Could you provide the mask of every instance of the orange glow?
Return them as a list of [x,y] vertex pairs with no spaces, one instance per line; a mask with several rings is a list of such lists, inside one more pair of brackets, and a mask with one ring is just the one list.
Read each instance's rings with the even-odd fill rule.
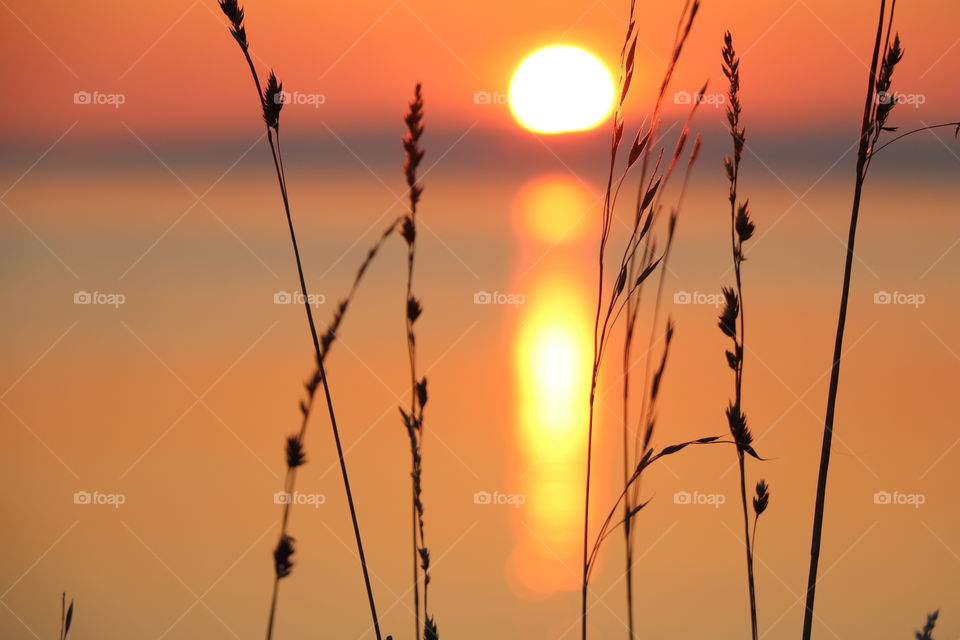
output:
[[600,205],[596,195],[573,176],[557,174],[544,176],[528,182],[521,190],[516,198],[514,216],[521,228],[521,233],[540,243],[548,245],[574,242],[581,239],[590,228],[590,222]]
[[569,46],[551,46],[535,52],[524,60],[514,74],[509,91],[510,106],[516,120],[526,128],[539,133],[559,133],[591,129],[606,120],[613,110],[615,88],[612,77],[602,62],[586,50]]
[[576,274],[552,271],[528,297],[522,312],[514,354],[514,363],[519,393],[518,403],[522,490],[527,498],[521,518],[526,526],[519,527],[520,540],[511,560],[514,576],[525,589],[539,593],[546,593],[577,588],[577,575],[569,568],[578,566],[582,504],[583,477],[581,471],[588,405],[584,389],[588,388],[592,349],[591,326],[584,310],[589,308],[586,289],[579,285]]
[[588,396],[593,346],[591,307],[592,287],[583,277],[584,269],[582,247],[595,198],[582,184],[568,176],[546,175],[534,179],[523,186],[515,200],[515,215],[522,253],[543,268],[520,277],[516,290],[526,295],[516,324],[513,359],[516,401],[517,476],[526,501],[515,517],[517,538],[507,571],[516,592],[527,597],[542,597],[554,592],[577,589],[581,539],[584,448],[588,410]]
[[[429,100],[432,132],[451,127],[457,135],[478,119],[485,130],[517,132],[510,110],[473,102],[475,92],[507,92],[513,69],[533,45],[561,33],[600,57],[612,70],[617,64],[623,27],[603,4],[555,1],[545,13],[542,4],[517,2],[491,7],[433,0],[405,4],[361,0],[336,6],[298,0],[283,3],[247,0],[248,32],[262,73],[273,67],[290,92],[322,93],[327,99],[321,107],[290,107],[285,114],[289,135],[328,134],[323,121],[342,137],[396,121],[413,81],[423,80]],[[0,103],[2,117],[21,124],[6,135],[48,144],[78,118],[82,122],[67,140],[84,137],[129,142],[130,134],[118,121],[118,114],[136,133],[188,142],[198,135],[218,140],[258,123],[256,98],[240,55],[214,2],[135,2],[100,0],[94,12],[85,3],[52,3],[6,0],[5,45],[22,56],[5,61],[4,72],[9,86],[30,87],[31,109],[22,109],[13,100]],[[801,3],[757,3],[737,17],[736,27],[758,62],[750,65],[750,110],[754,125],[779,128],[785,119],[816,130],[848,124],[850,105],[860,94],[861,63],[845,43],[862,43],[865,22],[875,17],[876,2],[811,0]],[[953,0],[927,0],[920,9],[900,12],[901,34],[924,34],[910,39],[911,92],[926,95],[925,121],[951,120],[958,97],[954,79],[960,48],[954,46],[960,4]],[[732,26],[724,12],[702,12],[666,105],[669,113],[686,115],[687,106],[674,103],[674,91],[692,91],[709,77],[712,91],[722,83],[716,61],[717,33]],[[634,87],[637,97],[655,92],[679,8],[672,3],[652,3],[644,8],[645,47],[638,47]],[[123,92],[128,102],[119,110],[73,105],[75,91]],[[817,77],[818,91],[796,92],[794,80],[813,68],[832,70]],[[101,26],[102,16],[110,16],[111,38],[87,38]],[[649,103],[628,104],[628,119],[644,117]],[[800,56],[787,55],[813,41],[821,44]],[[711,106],[702,115],[723,115]],[[378,81],[357,84],[357,78],[374,78]]]
[[[586,414],[586,397],[582,391],[589,382],[591,346],[590,325],[581,310],[589,308],[584,292],[572,287],[567,279],[558,274],[541,284],[536,292],[529,296],[522,317],[515,355],[515,365],[519,373],[521,425],[527,451],[535,454],[548,449],[549,453],[565,453],[568,447],[574,451],[581,444],[577,439]],[[546,435],[552,439],[544,441]]]

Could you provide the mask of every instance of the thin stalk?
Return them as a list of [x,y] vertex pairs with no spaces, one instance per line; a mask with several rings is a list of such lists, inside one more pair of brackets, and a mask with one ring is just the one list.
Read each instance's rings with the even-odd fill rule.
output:
[[311,307],[309,294],[305,279],[298,243],[290,209],[288,196],[278,152],[274,146],[273,135],[268,135],[278,176],[281,182],[281,190],[301,287],[306,313],[317,360],[320,380],[322,385],[336,447],[344,487],[348,503],[367,595],[377,640],[382,640],[381,632],[359,524],[334,407],[325,367],[323,354]]
[[608,513],[594,542],[589,558],[591,570],[594,566],[602,544],[617,527],[624,524],[624,519],[614,523],[613,519],[622,502],[626,499],[626,493],[648,467],[665,456],[674,454],[690,446],[722,444],[737,444],[731,440],[722,440],[717,437],[705,437],[697,440],[689,441],[665,448],[654,456],[653,449],[649,449],[629,478],[627,484],[621,491],[613,506]]
[[[635,294],[627,297],[623,361],[623,419],[622,424],[624,483],[628,480],[631,461],[640,457],[636,448],[639,438],[634,434],[634,453],[631,459],[629,407],[631,388],[632,346],[641,299],[642,287]],[[642,200],[645,195],[644,185],[651,155],[657,144],[660,127],[659,118],[664,98],[689,29],[684,29],[684,20],[690,8],[690,0],[687,0],[678,20],[671,62],[666,71],[653,108],[650,140],[643,155],[634,224],[639,224],[642,213]],[[628,621],[628,639],[633,640],[636,636],[633,599],[634,584],[634,544],[635,532],[630,515],[634,504],[639,498],[639,479],[634,490],[627,495],[623,507],[625,520],[624,524],[626,581],[626,593]],[[660,299],[658,295],[645,362],[641,416],[645,416],[650,367],[650,355],[657,326]],[[659,210],[659,202],[667,182],[677,161],[688,131],[686,125],[678,149],[664,177],[653,208],[654,218]],[[644,244],[640,267],[645,268],[652,262],[655,248],[649,241]],[[628,280],[632,282],[637,274],[637,254],[632,251],[628,263]],[[663,287],[663,275],[666,269],[670,251],[670,241],[664,255],[659,290],[661,294]],[[694,104],[687,122],[689,124],[699,103],[698,99]],[[698,8],[694,7],[693,16]]]
[[[407,131],[402,140],[405,158],[403,168],[409,194],[409,211],[403,221],[402,234],[407,244],[407,270],[405,306],[405,322],[410,378],[410,398],[409,413],[401,412],[411,443],[411,519],[413,574],[413,589],[415,604],[415,637],[419,640],[422,623],[424,640],[438,640],[437,624],[429,614],[430,555],[425,540],[424,508],[422,500],[422,448],[424,432],[424,408],[427,402],[427,378],[417,379],[415,325],[423,310],[420,301],[414,296],[413,287],[416,254],[417,220],[417,206],[423,190],[418,180],[417,170],[424,154],[419,142],[424,131],[422,85],[416,84],[414,98],[404,116]],[[422,599],[422,620],[419,586],[421,573],[423,582]]]
[[752,640],[759,640],[754,561],[746,486],[745,453],[758,457],[752,447],[752,438],[743,409],[743,389],[746,335],[742,267],[744,256],[743,246],[754,234],[755,226],[750,217],[748,202],[738,202],[739,175],[746,133],[741,123],[740,80],[740,60],[737,56],[732,36],[728,31],[724,37],[724,46],[722,52],[724,74],[729,82],[727,119],[733,143],[733,155],[724,157],[724,168],[729,184],[730,240],[735,279],[734,288],[723,288],[725,304],[720,320],[720,329],[733,343],[732,351],[726,351],[727,363],[734,372],[734,398],[726,412],[729,428],[737,445],[737,452],[747,574]]
[[[604,294],[604,270],[605,252],[610,226],[610,214],[616,157],[622,132],[621,113],[622,99],[614,117],[615,123],[609,171],[604,202],[604,208],[598,257],[598,288],[594,327],[593,362],[589,396],[584,508],[583,531],[581,596],[581,632],[582,640],[587,639],[587,604],[589,564],[589,552],[588,548],[589,530],[590,496],[592,468],[593,433],[595,410],[595,401],[602,341],[600,333],[600,323]],[[633,28],[633,9],[631,5],[631,18],[627,38],[628,42]]]
[[275,619],[278,599],[279,583],[280,581],[278,577],[274,582],[272,590],[271,603],[268,619],[267,640],[272,638]]
[[[631,352],[634,325],[629,319],[626,329],[623,357],[622,432],[624,486],[626,487],[630,477],[630,462],[629,447],[630,434],[629,425],[630,373],[632,357]],[[635,632],[633,597],[633,553],[631,521],[629,517],[631,505],[629,499],[624,501],[624,537],[625,541],[626,593],[628,624],[628,638],[632,640],[636,637]],[[628,300],[627,317],[632,318],[632,310],[630,306],[631,296]],[[633,267],[631,261],[631,272]]]
[[748,582],[750,602],[751,619],[752,639],[757,640],[758,636],[757,607],[754,571],[753,544],[751,537],[749,522],[749,516],[746,487],[744,454],[738,451],[740,476],[740,487],[744,520],[744,529],[747,567],[748,571]]
[[413,543],[412,546],[412,567],[413,589],[413,596],[415,603],[415,639],[420,640],[420,631],[421,617],[420,613],[419,574],[418,548],[417,515],[416,504],[411,504],[411,535]]
[[[320,378],[319,369],[316,369],[310,381],[306,384],[307,398],[301,404],[301,424],[296,436],[289,438],[287,444],[287,470],[284,482],[284,490],[287,496],[293,496],[296,483],[297,467],[305,463],[302,448],[313,407]],[[321,339],[322,358],[324,362],[336,337],[349,306],[356,294],[367,270],[387,239],[395,230],[399,222],[399,217],[391,223],[370,249],[357,271],[347,296],[339,303],[332,319]],[[275,574],[268,620],[267,639],[271,639],[276,615],[280,575]],[[280,544],[290,540],[288,530],[292,500],[288,500],[283,506],[281,520]]]
[[895,137],[873,150],[870,154],[871,158],[890,145],[902,139],[915,134],[947,127],[958,128],[958,133],[960,133],[960,122],[950,122],[932,125],[922,127],[906,132]]
[[[584,514],[583,539],[581,599],[581,632],[582,640],[587,640],[587,609],[588,575],[589,570],[588,553],[590,492],[592,465],[592,453],[595,397],[598,373],[598,366],[595,362],[591,376],[591,381],[589,401],[588,431]],[[594,351],[596,360],[599,350],[599,339],[597,335],[602,304],[603,286],[603,252],[601,248],[599,264],[599,270],[598,301],[595,319],[594,336]]]
[[[734,257],[736,289],[740,308],[740,337],[738,366],[735,375],[735,406],[742,407],[742,394],[745,342],[745,309],[743,293],[741,268],[742,252],[742,244],[737,237],[735,226],[737,185],[739,174],[739,161],[735,165],[731,199],[731,234]],[[748,586],[750,606],[752,640],[758,640],[757,608],[752,541],[750,536],[749,515],[746,487],[745,456],[742,450],[738,449],[738,459],[744,528],[746,560],[748,576]]]
[[[420,574],[419,549],[423,543],[420,539],[418,525],[419,516],[417,504],[418,480],[418,464],[417,460],[422,444],[421,433],[413,437],[413,453],[411,463],[411,513],[413,592],[415,603],[415,638],[419,640],[421,623],[419,586]],[[408,310],[408,303],[413,297],[412,287],[415,262],[415,236],[408,244],[406,295],[404,305],[411,390],[410,399],[410,416],[417,416],[416,350],[414,328]],[[415,231],[416,213],[416,204],[410,206],[410,223]],[[426,586],[424,586],[424,600],[426,597]],[[424,611],[427,603],[424,602]]]
[[843,342],[847,316],[858,220],[869,155],[870,138],[874,125],[873,111],[886,8],[886,0],[881,0],[877,31],[867,86],[857,163],[854,195],[848,236],[840,306],[827,402],[818,478],[811,546],[811,557],[807,585],[802,640],[811,639],[819,560],[821,549],[827,482],[832,445],[834,421],[841,369]]
[[[251,73],[263,111],[268,136],[268,140],[281,194],[297,267],[299,282],[316,357],[317,376],[323,388],[349,507],[363,575],[377,640],[382,638],[355,506],[324,362],[324,353],[313,315],[298,243],[292,217],[279,140],[279,118],[282,107],[282,87],[272,73],[265,91],[251,57],[244,22],[244,12],[236,0],[219,0],[220,7],[231,23],[231,33],[240,47]],[[284,513],[280,543],[274,553],[276,568],[276,575],[271,604],[267,633],[268,640],[272,637],[276,609],[279,580],[289,574],[291,566],[290,557],[293,553],[292,540],[286,533],[289,511],[288,507]],[[302,440],[306,428],[308,411],[304,409],[304,418],[299,436],[288,440],[288,463],[292,445],[301,457],[298,464],[302,464]],[[295,478],[294,465],[289,464],[285,488],[290,489]]]
[[[594,354],[589,399],[585,478],[581,599],[581,640],[587,639],[587,600],[590,573],[594,565],[589,546],[589,525],[596,393],[601,364],[612,329],[624,308],[629,318],[636,317],[631,297],[642,283],[659,264],[661,260],[651,261],[639,275],[635,274],[636,254],[655,217],[655,207],[651,207],[664,178],[660,171],[661,152],[649,182],[642,176],[640,182],[641,194],[632,230],[620,261],[616,283],[610,291],[607,310],[601,322],[605,297],[605,259],[617,198],[628,172],[640,158],[644,157],[644,170],[649,159],[650,142],[659,125],[655,120],[644,136],[646,125],[642,126],[630,148],[628,161],[614,188],[617,158],[624,131],[623,111],[633,74],[637,42],[635,14],[635,2],[631,0],[628,27],[621,53],[620,65],[619,100],[614,112],[610,164],[605,194],[598,257],[598,280],[597,303],[594,321]],[[658,103],[662,100],[672,72],[699,7],[699,0],[687,0],[679,22],[684,26],[679,30],[669,68],[660,89]],[[628,439],[624,437],[625,485],[630,481],[625,472],[630,468],[627,451]],[[629,375],[624,393],[625,405],[629,402]],[[628,605],[632,611],[632,587],[628,587]],[[631,513],[631,505],[625,505],[625,523]],[[626,560],[628,567],[632,566],[632,552],[627,552]],[[628,363],[630,358],[628,345],[623,359]],[[618,304],[625,292],[626,302]]]

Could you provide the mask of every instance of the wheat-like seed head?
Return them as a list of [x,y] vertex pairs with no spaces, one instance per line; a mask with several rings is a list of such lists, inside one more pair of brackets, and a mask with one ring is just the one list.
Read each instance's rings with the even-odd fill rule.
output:
[[243,50],[247,50],[249,46],[244,24],[244,10],[239,5],[238,0],[219,0],[219,6],[231,23],[231,27],[230,32]]
[[916,640],[934,640],[932,633],[934,631],[939,614],[938,610],[927,615],[927,620],[922,630],[915,632]]
[[899,34],[897,35],[887,51],[885,52],[876,84],[877,101],[875,129],[878,132],[884,129],[888,118],[896,103],[896,96],[890,92],[894,70],[902,59],[904,54],[900,44]]
[[738,405],[731,403],[726,410],[726,414],[731,434],[738,447],[742,451],[748,451],[751,447],[753,440],[752,434],[747,424],[747,418]]
[[749,199],[739,205],[736,218],[735,225],[739,240],[742,243],[750,239],[753,235],[755,231],[755,226],[750,217],[749,212]]
[[274,552],[275,569],[276,577],[279,579],[289,576],[292,571],[293,566],[292,557],[295,552],[294,544],[296,540],[288,535],[282,535]]
[[756,516],[759,517],[768,507],[770,495],[769,487],[765,480],[760,480],[756,486],[756,493],[753,499],[753,505]]
[[719,327],[724,334],[736,341],[737,335],[737,319],[739,315],[739,301],[737,293],[733,288],[727,287],[723,287],[722,291],[724,298],[724,307],[722,313],[719,318]]
[[268,127],[278,131],[279,125],[280,113],[284,105],[283,98],[283,84],[277,80],[275,73],[271,72],[262,97],[263,117]]
[[409,109],[404,118],[404,122],[407,128],[407,133],[401,138],[405,155],[403,170],[410,192],[411,205],[414,211],[423,191],[417,180],[417,170],[425,154],[419,144],[425,128],[422,123],[424,113],[423,109],[424,105],[421,84],[416,84],[414,100],[409,103]]
[[299,435],[294,435],[287,438],[285,451],[286,451],[287,468],[294,469],[306,463],[306,457],[301,438]]

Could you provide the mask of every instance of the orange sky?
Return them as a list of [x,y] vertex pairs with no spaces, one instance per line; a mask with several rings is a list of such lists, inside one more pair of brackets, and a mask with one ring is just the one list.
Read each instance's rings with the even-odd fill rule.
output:
[[[308,106],[288,110],[285,123],[299,131],[324,131],[327,125],[342,135],[394,122],[415,80],[425,82],[433,127],[462,128],[463,123],[513,130],[507,106],[474,105],[474,93],[504,91],[515,65],[535,48],[552,43],[579,44],[614,65],[622,37],[626,2],[596,1],[453,3],[437,0],[383,0],[336,3],[252,1],[245,3],[251,46],[262,67],[273,66],[290,90],[323,95],[326,101],[318,110]],[[62,4],[46,1],[8,0],[0,10],[7,50],[18,52],[0,61],[7,88],[29,94],[0,104],[8,138],[48,141],[79,120],[76,137],[120,139],[128,136],[119,119],[138,131],[176,138],[232,135],[256,117],[249,79],[214,1],[182,0],[159,3],[107,1]],[[778,127],[797,133],[854,124],[876,11],[875,1],[774,0],[760,3],[706,2],[676,79],[675,90],[693,90],[709,77],[720,88],[719,49],[723,29],[733,29],[744,59],[744,101],[754,127]],[[908,52],[894,85],[902,92],[923,95],[925,104],[912,120],[943,120],[960,99],[954,73],[960,57],[956,27],[960,5],[950,0],[922,0],[900,5],[897,21]],[[649,96],[649,84],[658,78],[679,8],[672,3],[641,3],[639,83],[634,95]],[[73,105],[76,91],[122,93],[127,101],[120,109]]]
[[[298,285],[250,76],[213,0],[105,1],[0,0],[6,56],[0,58],[8,98],[0,102],[4,215],[0,215],[0,296],[8,303],[0,320],[0,498],[7,526],[0,559],[0,638],[53,637],[61,589],[78,600],[76,638],[229,638],[261,633],[270,589],[283,437],[298,423],[297,405],[312,358],[302,310],[275,298]],[[246,26],[260,65],[276,67],[289,90],[324,94],[323,106],[284,109],[286,166],[310,290],[327,296],[317,317],[327,321],[375,235],[403,208],[399,117],[417,79],[427,86],[426,176],[415,284],[426,310],[418,325],[418,359],[431,383],[425,488],[435,580],[432,597],[445,637],[569,640],[579,612],[576,592],[543,593],[543,577],[565,587],[576,583],[581,472],[575,449],[585,421],[555,420],[554,396],[580,410],[568,372],[589,354],[592,311],[596,243],[608,125],[589,133],[540,139],[514,125],[507,106],[475,104],[474,93],[504,91],[515,65],[532,50],[553,43],[579,44],[611,64],[622,41],[627,0],[364,1],[250,0]],[[960,228],[956,144],[945,130],[940,142],[917,135],[918,158],[888,153],[873,169],[864,199],[829,501],[817,638],[904,639],[932,608],[945,608],[937,638],[959,638],[960,550],[958,417]],[[743,58],[744,108],[750,140],[742,178],[759,230],[746,267],[750,328],[747,388],[750,416],[775,498],[760,531],[761,622],[767,640],[792,640],[798,636],[816,472],[850,198],[856,136],[876,0],[706,0],[673,89],[723,88],[718,54],[724,28],[733,29]],[[392,237],[371,269],[330,356],[331,377],[386,631],[408,638],[408,446],[395,407],[409,390],[403,323],[406,249]],[[719,450],[691,452],[650,475],[638,546],[645,549],[638,585],[643,638],[747,637],[734,456]],[[718,129],[723,110],[704,108],[697,124],[708,131],[679,225],[662,309],[679,327],[658,412],[658,445],[724,432],[730,380],[713,304],[681,300],[715,293],[731,280],[725,183],[720,160],[731,142]],[[284,586],[279,637],[329,637],[371,638],[332,439],[323,416],[315,417],[299,488],[330,498],[322,508],[295,510],[296,569]],[[926,104],[893,112],[898,126],[955,119],[960,111],[960,3],[954,0],[900,2],[898,23],[907,51],[894,86]],[[595,516],[613,503],[619,478],[619,362],[612,356],[600,379]],[[683,3],[642,0],[640,61],[629,125],[638,126]],[[593,623],[598,637],[623,637],[619,535],[598,566]],[[121,492],[130,499],[122,509],[75,505],[75,491]],[[924,509],[875,504],[877,491],[925,495]],[[677,490],[726,496],[722,509],[674,503]],[[121,108],[73,104],[77,91],[123,94]],[[80,291],[124,293],[122,307],[75,304]],[[475,503],[477,493],[530,496],[524,507]],[[877,304],[881,292],[924,295],[924,305]],[[483,293],[524,295],[524,304],[477,304]],[[576,227],[561,242],[555,224]]]

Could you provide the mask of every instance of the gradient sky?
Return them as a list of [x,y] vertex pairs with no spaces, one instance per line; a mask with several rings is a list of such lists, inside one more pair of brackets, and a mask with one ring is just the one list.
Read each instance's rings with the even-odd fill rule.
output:
[[[53,637],[63,588],[78,600],[77,638],[260,638],[271,584],[282,440],[292,429],[312,354],[301,308],[275,303],[275,295],[298,286],[251,79],[214,1],[64,3],[0,0],[6,55],[0,59],[8,99],[0,101],[0,296],[7,302],[0,320],[0,501],[6,526],[0,550],[0,638]],[[544,138],[519,129],[505,104],[476,104],[474,94],[503,92],[518,61],[548,43],[578,44],[613,65],[622,41],[626,0],[456,2],[393,0],[332,3],[250,0],[246,25],[260,69],[275,68],[289,90],[325,96],[322,107],[288,106],[282,116],[287,169],[309,283],[327,298],[317,314],[325,322],[375,236],[403,209],[399,117],[416,81],[426,83],[428,153],[416,282],[425,306],[418,343],[431,388],[425,488],[435,566],[433,601],[446,639],[571,640],[575,635],[583,427],[583,363],[589,359],[597,215],[610,129]],[[938,639],[960,637],[960,585],[958,331],[960,156],[950,131],[918,138],[875,162],[865,198],[827,516],[817,640],[901,640],[935,607],[944,608]],[[733,29],[743,60],[743,96],[749,143],[742,178],[759,229],[746,269],[751,329],[746,383],[753,429],[769,462],[750,470],[770,480],[774,498],[759,532],[761,628],[767,640],[796,640],[830,359],[867,56],[876,25],[873,0],[705,0],[673,89],[723,91],[719,51],[724,29]],[[331,357],[331,375],[385,625],[398,640],[408,637],[408,448],[395,405],[407,393],[402,315],[405,250],[394,237],[374,264]],[[638,585],[643,637],[745,638],[748,625],[732,451],[696,451],[649,476],[639,543],[644,552]],[[679,326],[660,406],[658,444],[723,432],[730,380],[713,304],[681,304],[676,295],[710,296],[730,280],[722,110],[704,107],[696,124],[706,138],[680,223],[663,306]],[[328,425],[317,415],[309,435],[300,489],[325,495],[323,507],[294,511],[298,567],[282,588],[279,637],[372,638]],[[894,110],[894,124],[909,126],[955,119],[960,108],[960,3],[900,0],[897,23],[907,51],[894,87],[925,102]],[[650,105],[681,2],[640,2],[641,49],[628,122],[635,128]],[[596,504],[612,504],[619,475],[618,362],[603,375],[597,444]],[[623,636],[619,535],[613,538],[595,580],[594,638]],[[123,509],[76,506],[76,491],[123,492]],[[77,291],[124,293],[120,308],[73,304]],[[476,505],[472,497],[484,491],[526,496],[523,508]],[[872,496],[883,491],[925,496],[923,508],[876,505]],[[77,91],[124,95],[121,108],[73,104]],[[725,496],[720,508],[678,505],[677,490]],[[523,305],[477,305],[482,291],[523,295]],[[924,295],[921,306],[875,304],[881,292]],[[667,126],[687,109],[668,102]]]
[[[503,92],[516,65],[532,50],[551,43],[575,44],[591,51],[614,66],[622,38],[624,7],[610,1],[453,3],[441,1],[391,0],[338,3],[253,1],[246,4],[252,51],[261,66],[274,68],[290,90],[324,94],[327,102],[318,110],[306,106],[287,116],[288,128],[325,134],[327,125],[343,137],[390,121],[402,106],[414,80],[424,81],[430,98],[433,127],[458,129],[475,121],[485,128],[512,130],[508,109],[473,104],[476,91]],[[18,53],[0,61],[7,88],[22,95],[0,105],[3,120],[17,125],[3,130],[4,138],[44,142],[61,134],[73,121],[81,121],[71,138],[94,139],[99,143],[130,140],[117,115],[137,132],[182,141],[229,136],[250,119],[250,84],[214,2],[192,1],[153,3],[106,2],[60,3],[7,0],[0,14],[8,50]],[[721,91],[718,56],[723,30],[733,29],[745,63],[744,99],[755,127],[774,127],[787,136],[847,127],[856,122],[858,100],[875,22],[873,1],[774,0],[762,3],[706,2],[688,51],[677,73],[676,90],[695,90],[708,78]],[[898,70],[900,92],[925,95],[923,118],[944,119],[960,95],[954,72],[960,53],[956,28],[960,7],[950,0],[901,1],[897,19],[908,56]],[[661,73],[677,9],[670,3],[640,3],[637,95],[647,97]],[[77,108],[71,100],[75,91],[122,93],[127,99],[119,114],[108,108]]]

